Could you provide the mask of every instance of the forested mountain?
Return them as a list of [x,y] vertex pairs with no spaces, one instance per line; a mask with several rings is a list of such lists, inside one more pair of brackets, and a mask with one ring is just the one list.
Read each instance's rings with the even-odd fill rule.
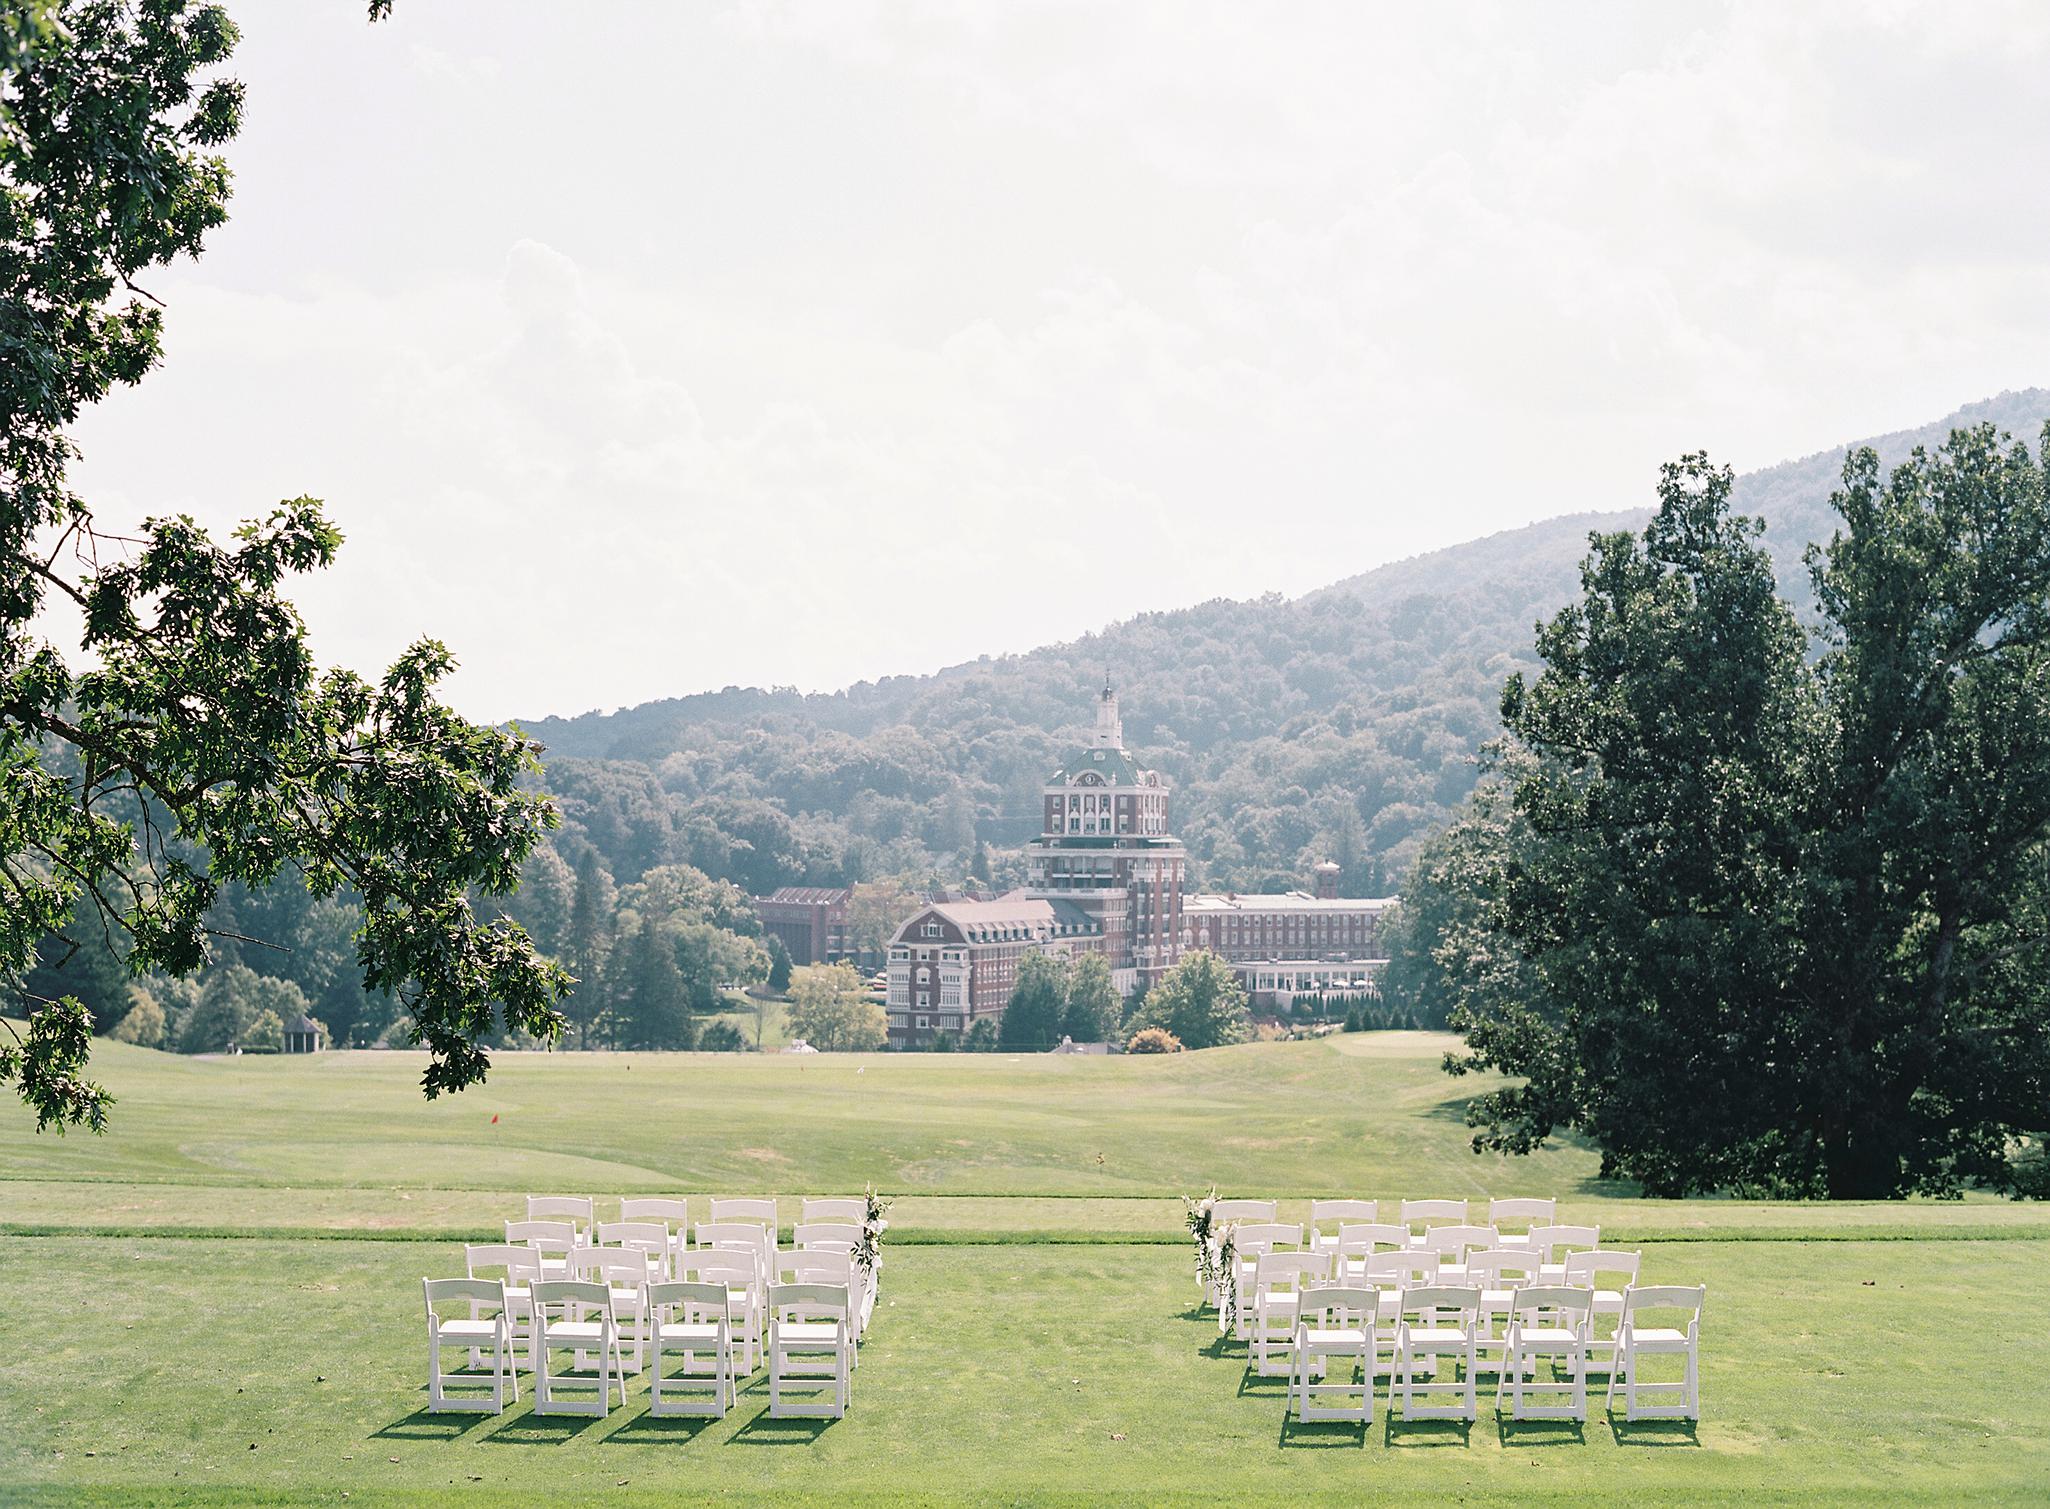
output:
[[[1509,671],[1528,662],[1534,622],[1571,597],[1590,531],[1642,527],[1648,509],[1562,517],[1381,567],[1296,599],[1222,600],[1127,620],[1073,642],[821,694],[737,688],[525,726],[548,747],[547,783],[566,809],[565,853],[587,840],[622,881],[663,860],[681,860],[758,891],[783,882],[834,883],[904,872],[961,874],[977,839],[1000,848],[1032,831],[1043,774],[1086,727],[1093,688],[1108,670],[1121,693],[1128,742],[1174,781],[1177,825],[1207,881],[1249,888],[1296,878],[1317,854],[1337,857],[1353,890],[1395,890],[1418,845],[1471,789],[1474,751],[1497,730],[1499,688]],[[1828,499],[1841,471],[1844,445],[1741,477],[1734,492],[1741,511],[1762,515],[1783,588],[1799,603],[1809,600],[1801,550],[1833,528]],[[2033,445],[2050,408],[2050,390],[2026,390],[1977,403],[1925,428],[1867,440],[1889,463],[1965,424],[1990,420]]]
[[[910,886],[1017,878],[1013,847],[1036,829],[1041,784],[1060,753],[1083,737],[1105,671],[1119,684],[1128,742],[1174,781],[1176,826],[1191,848],[1200,882],[1258,890],[1299,884],[1315,857],[1336,858],[1354,895],[1399,890],[1415,854],[1473,787],[1476,751],[1498,731],[1500,686],[1513,669],[1530,667],[1534,623],[1572,598],[1590,531],[1642,527],[1643,509],[1563,517],[1388,565],[1292,600],[1273,596],[1139,616],[1073,642],[817,695],[738,688],[527,726],[548,748],[541,782],[557,797],[565,823],[528,862],[518,895],[482,904],[513,916],[583,981],[566,1005],[580,1041],[682,1044],[695,1036],[688,1017],[715,1008],[721,982],[758,980],[772,965],[747,897],[787,883],[866,883],[858,910],[869,943],[903,912]],[[264,1040],[304,1010],[358,1043],[403,1030],[395,1001],[363,992],[351,937],[361,914],[285,881],[256,894],[230,884],[212,913],[216,961],[191,980],[130,983],[103,949],[46,947],[37,994],[79,994],[100,1024],[136,1041],[200,1050]],[[1762,516],[1783,589],[1799,604],[1810,600],[1801,550],[1833,528],[1829,504],[1844,446],[1740,478],[1738,509]],[[1965,423],[1990,420],[2033,445],[2050,408],[2050,391],[2032,390],[1977,403],[1934,425],[1870,442],[1889,462]]]

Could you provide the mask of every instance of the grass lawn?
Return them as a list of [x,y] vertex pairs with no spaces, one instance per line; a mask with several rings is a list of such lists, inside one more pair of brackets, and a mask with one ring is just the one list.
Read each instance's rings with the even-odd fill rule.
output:
[[[430,1106],[417,1098],[418,1058],[399,1053],[199,1062],[106,1045],[97,1066],[120,1100],[108,1138],[33,1137],[17,1114],[0,1132],[0,1405],[0,1501],[137,1503],[747,1499],[784,1501],[1357,1500],[1375,1494],[1523,1503],[1608,1500],[2044,1500],[2050,1493],[2050,1330],[2021,1296],[2050,1259],[2050,1209],[1985,1200],[1846,1206],[1644,1201],[1596,1180],[1593,1154],[1569,1145],[1524,1162],[1472,1156],[1456,1112],[1466,1086],[1435,1071],[1444,1039],[1391,1033],[1158,1059],[507,1055],[482,1091]],[[1255,1380],[1196,1299],[1174,1194],[1215,1181],[1229,1191],[1377,1196],[1557,1192],[1567,1213],[1645,1251],[1645,1280],[1708,1284],[1701,1426],[1479,1423],[1283,1429],[1280,1380]],[[850,1193],[871,1180],[899,1197],[880,1310],[843,1422],[768,1422],[759,1385],[724,1422],[649,1421],[642,1386],[604,1422],[504,1418],[425,1416],[420,1277],[460,1272],[460,1238],[490,1232],[526,1191]]]

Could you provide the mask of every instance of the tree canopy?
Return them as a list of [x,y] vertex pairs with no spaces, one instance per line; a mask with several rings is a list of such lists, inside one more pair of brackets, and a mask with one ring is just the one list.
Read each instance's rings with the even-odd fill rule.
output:
[[1191,1051],[1246,1041],[1251,1029],[1247,995],[1230,965],[1218,955],[1203,949],[1187,953],[1152,986],[1130,1024],[1135,1029],[1160,1028]]
[[[480,1041],[499,1020],[550,1037],[564,976],[511,921],[476,917],[470,895],[507,892],[554,811],[522,782],[534,771],[536,748],[522,733],[467,724],[433,695],[455,660],[438,641],[420,639],[378,680],[316,667],[284,584],[332,562],[342,537],[311,497],[285,500],[219,543],[187,517],[150,517],[128,534],[110,530],[66,481],[80,411],[145,375],[161,356],[162,310],[137,280],[180,254],[196,257],[226,216],[229,174],[219,150],[239,128],[244,90],[219,72],[238,36],[221,7],[178,0],[17,6],[0,66],[0,651],[0,979],[27,1014],[27,1030],[0,1045],[0,1072],[44,1126],[105,1126],[109,1096],[85,1076],[94,1021],[84,1002],[29,991],[39,945],[54,935],[64,950],[96,940],[135,970],[185,975],[206,962],[217,935],[208,914],[226,884],[262,888],[291,871],[318,897],[351,896],[362,910],[354,948],[366,987],[395,994],[431,1057],[422,1081],[429,1096],[475,1083],[489,1066]],[[42,613],[61,602],[82,626],[73,652],[58,647]]]
[[1811,636],[1777,592],[1756,522],[1733,515],[1729,473],[1694,455],[1664,469],[1659,509],[1644,533],[1596,536],[1578,601],[1540,628],[1541,674],[1509,680],[1491,784],[1458,829],[1433,883],[1449,893],[1427,946],[1446,967],[1471,1050],[1452,1069],[1496,1068],[1525,1081],[1475,1101],[1476,1146],[1525,1151],[1567,1127],[1601,1146],[1606,1169],[1663,1196],[1718,1189],[1839,1198],[1954,1191],[1965,1178],[1996,1172],[2009,1139],[2050,1122],[2050,927],[2050,494],[2040,460],[1987,427],[1963,431],[1885,474],[1870,451],[1850,455],[1833,501],[1841,526],[1808,556],[1818,622]]
[[788,1016],[789,1034],[822,1051],[873,1051],[887,1045],[888,1017],[882,1006],[870,999],[856,970],[845,962],[804,967],[794,972]]

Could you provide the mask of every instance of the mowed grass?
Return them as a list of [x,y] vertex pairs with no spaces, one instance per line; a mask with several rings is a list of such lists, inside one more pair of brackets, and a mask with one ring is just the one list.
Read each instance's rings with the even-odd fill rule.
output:
[[[108,1138],[34,1137],[17,1117],[0,1126],[0,1375],[0,1501],[168,1503],[634,1501],[1355,1501],[1440,1496],[1519,1504],[1576,1501],[2043,1501],[2050,1492],[2050,1331],[2021,1296],[2050,1263],[2050,1209],[1984,1199],[1847,1206],[1644,1201],[1596,1179],[1596,1156],[1570,1144],[1526,1161],[1474,1157],[1458,1109],[1473,1085],[1439,1073],[1444,1037],[1387,1033],[1166,1058],[506,1055],[482,1090],[432,1106],[419,1099],[414,1055],[192,1061],[107,1045],[96,1065],[121,1100]],[[1280,1380],[1256,1380],[1195,1299],[1176,1194],[1215,1183],[1232,1192],[1273,1192],[1298,1214],[1313,1191],[1383,1197],[1556,1192],[1565,1216],[1601,1222],[1610,1243],[1643,1246],[1646,1281],[1709,1285],[1701,1425],[1496,1425],[1284,1428]],[[643,1384],[603,1423],[534,1419],[425,1416],[420,1277],[460,1272],[462,1237],[488,1235],[532,1192],[778,1193],[851,1193],[870,1181],[898,1198],[880,1312],[843,1422],[770,1423],[759,1384],[724,1423],[649,1421]]]

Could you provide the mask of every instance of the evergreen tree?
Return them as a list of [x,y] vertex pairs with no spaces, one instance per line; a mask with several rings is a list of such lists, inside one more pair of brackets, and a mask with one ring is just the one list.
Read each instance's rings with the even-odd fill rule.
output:
[[1057,1043],[1067,1002],[1067,969],[1063,961],[1049,954],[1029,953],[1020,960],[1014,985],[997,1030],[1001,1047],[1042,1051]]
[[614,950],[609,979],[606,1023],[613,1046],[632,1049],[688,1050],[695,1042],[696,1028],[692,1019],[685,982],[677,966],[673,944],[651,917]]
[[780,938],[770,934],[768,941],[769,970],[766,979],[766,987],[772,992],[779,995],[787,993],[791,981],[792,965],[789,953]]
[[602,868],[595,850],[587,849],[580,855],[576,868],[567,942],[567,964],[576,981],[562,1008],[578,1034],[578,1047],[587,1047],[591,1030],[604,1008],[599,984],[612,948],[612,917],[615,894],[610,875]]

